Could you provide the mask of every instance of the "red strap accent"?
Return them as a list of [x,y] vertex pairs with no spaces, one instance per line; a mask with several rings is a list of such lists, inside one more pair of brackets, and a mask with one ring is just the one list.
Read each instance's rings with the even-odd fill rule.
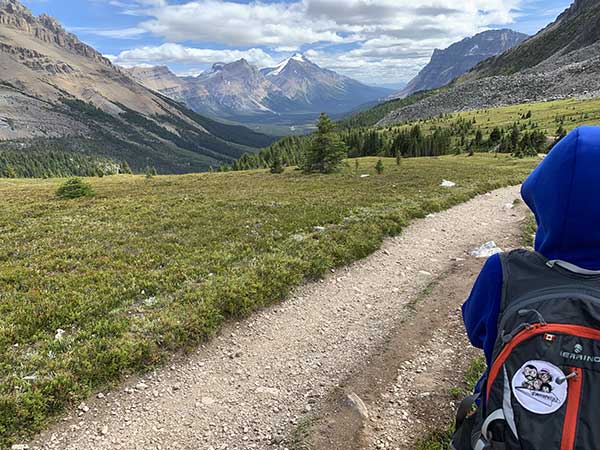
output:
[[582,380],[583,372],[581,368],[572,368],[571,371],[577,373],[576,377],[569,379],[569,384],[567,405],[565,419],[563,427],[563,435],[560,450],[573,450],[575,446],[575,442],[577,426],[581,397],[583,378]]
[[486,399],[489,400],[491,389],[503,366],[515,347],[534,336],[546,333],[559,333],[571,335],[589,339],[600,340],[600,330],[576,325],[558,324],[552,324],[542,325],[541,324],[532,326],[515,336],[503,349],[491,367],[487,383],[486,394]]

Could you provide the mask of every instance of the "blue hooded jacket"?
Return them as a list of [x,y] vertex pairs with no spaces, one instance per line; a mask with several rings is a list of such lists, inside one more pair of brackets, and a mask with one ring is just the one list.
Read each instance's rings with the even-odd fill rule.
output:
[[[560,259],[590,270],[600,270],[600,127],[581,127],[574,130],[558,144],[524,182],[521,193],[524,200],[534,213],[538,226],[534,249],[549,259]],[[498,333],[497,326],[502,294],[503,278],[500,256],[495,255],[487,260],[475,284],[470,296],[463,306],[463,317],[469,339],[474,346],[484,350],[488,366],[492,364],[493,349]]]

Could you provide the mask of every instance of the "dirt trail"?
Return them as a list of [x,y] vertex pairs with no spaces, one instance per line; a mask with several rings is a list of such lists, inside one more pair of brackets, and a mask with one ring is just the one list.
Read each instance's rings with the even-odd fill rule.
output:
[[[211,450],[303,448],[291,435],[301,429],[316,449],[411,448],[407,443],[422,426],[417,400],[436,395],[456,375],[449,368],[463,360],[466,343],[460,329],[458,307],[482,261],[468,257],[468,252],[490,239],[502,246],[512,246],[519,232],[519,224],[525,216],[524,208],[509,209],[505,206],[519,197],[517,187],[495,191],[452,209],[413,223],[400,236],[386,240],[380,251],[318,282],[299,287],[287,302],[255,314],[252,318],[226,327],[218,337],[185,358],[176,358],[171,366],[133,380],[115,391],[100,393],[29,444],[31,448],[74,449],[176,449]],[[371,419],[367,420],[338,411],[349,388],[364,398]],[[339,436],[352,436],[352,442],[335,446]],[[442,301],[434,308],[436,298]]]

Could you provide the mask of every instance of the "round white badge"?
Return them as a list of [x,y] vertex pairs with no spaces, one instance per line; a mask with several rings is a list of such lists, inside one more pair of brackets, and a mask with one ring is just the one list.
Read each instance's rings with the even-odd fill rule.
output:
[[556,380],[565,376],[562,370],[549,362],[534,360],[526,363],[514,376],[512,382],[512,389],[515,396],[519,403],[526,409],[531,412],[538,414],[551,414],[559,410],[565,402],[567,398],[568,382],[557,384]]

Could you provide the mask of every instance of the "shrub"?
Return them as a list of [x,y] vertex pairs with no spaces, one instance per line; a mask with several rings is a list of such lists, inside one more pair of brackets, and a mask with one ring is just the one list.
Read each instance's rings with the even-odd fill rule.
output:
[[84,197],[92,197],[95,193],[92,187],[81,179],[79,178],[69,178],[64,184],[60,186],[56,192],[56,196],[63,199],[72,199]]
[[384,167],[383,162],[381,159],[379,159],[376,164],[375,167],[376,172],[381,175],[384,171]]

